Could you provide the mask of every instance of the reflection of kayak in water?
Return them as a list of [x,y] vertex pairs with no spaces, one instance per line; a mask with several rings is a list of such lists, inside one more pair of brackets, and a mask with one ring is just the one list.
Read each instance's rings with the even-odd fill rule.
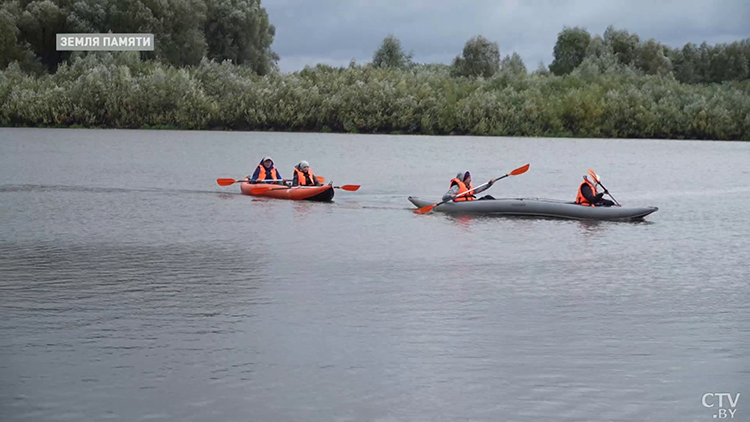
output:
[[334,188],[332,184],[320,186],[305,186],[287,187],[282,185],[241,183],[241,190],[243,194],[253,196],[295,200],[305,200],[325,202],[330,202],[334,196]]
[[[453,202],[448,202],[436,207],[432,211],[454,214],[506,215],[511,216],[548,217],[582,220],[638,220],[658,210],[658,207],[595,207],[579,205],[572,202],[548,199],[530,198],[503,198],[501,199],[494,199]],[[438,200],[426,200],[415,197],[408,197],[409,201],[419,208],[441,202]]]

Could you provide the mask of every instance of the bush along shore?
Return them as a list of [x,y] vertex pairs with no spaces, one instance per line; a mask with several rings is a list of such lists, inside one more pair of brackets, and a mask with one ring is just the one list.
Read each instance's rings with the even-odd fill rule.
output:
[[447,65],[414,65],[404,69],[351,64],[347,69],[320,65],[289,74],[274,72],[260,76],[247,67],[204,60],[195,66],[179,67],[152,61],[141,61],[138,55],[104,53],[77,57],[60,65],[54,74],[26,73],[15,62],[0,72],[0,126],[201,129],[450,135],[545,136],[727,140],[750,140],[750,80],[705,84],[682,84],[671,75],[642,75],[627,67],[587,60],[570,73],[559,77],[540,70],[530,74],[507,67],[489,77],[457,77]]

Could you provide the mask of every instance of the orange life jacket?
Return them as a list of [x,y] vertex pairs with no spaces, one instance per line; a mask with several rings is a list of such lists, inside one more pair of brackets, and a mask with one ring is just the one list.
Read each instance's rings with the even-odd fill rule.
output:
[[[266,168],[261,164],[259,164],[258,167],[260,169],[257,180],[260,181],[266,180]],[[275,179],[280,179],[277,172],[275,167],[270,170],[271,178],[272,179],[277,180]]]
[[[295,166],[294,170],[297,176],[298,184],[300,186],[313,185],[315,184],[314,175],[310,168],[309,170],[308,168],[308,173],[306,174],[300,170],[296,167]],[[306,175],[309,177],[310,182],[308,185]]]
[[596,206],[589,202],[582,193],[582,187],[587,185],[591,188],[592,195],[597,196],[596,186],[589,181],[585,180],[579,187],[578,193],[576,198],[575,203],[586,206]]
[[[457,178],[451,179],[451,188],[455,182],[459,186],[459,190],[458,195],[459,195],[469,190],[474,189],[470,182],[468,187],[463,181]],[[458,197],[455,200],[456,202],[461,201],[468,201],[475,200],[475,196],[471,194]]]

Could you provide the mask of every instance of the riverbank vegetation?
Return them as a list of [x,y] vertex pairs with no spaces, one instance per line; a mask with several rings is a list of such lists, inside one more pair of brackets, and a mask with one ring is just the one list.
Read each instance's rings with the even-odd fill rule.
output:
[[[68,1],[68,11],[55,14],[51,7],[63,2],[38,2],[8,2],[0,8],[0,33],[13,35],[0,48],[5,68],[0,73],[0,126],[19,126],[212,129],[519,136],[555,136],[750,140],[750,39],[716,46],[687,44],[682,48],[670,48],[652,40],[642,42],[637,35],[610,27],[602,36],[592,36],[583,28],[564,28],[559,34],[552,63],[529,72],[518,53],[502,56],[498,44],[480,36],[470,39],[450,65],[415,63],[396,37],[389,34],[373,55],[373,62],[337,68],[324,65],[307,66],[303,71],[283,74],[277,70],[275,53],[270,49],[274,31],[258,0],[186,0],[193,8],[202,26],[163,24],[171,14],[159,10],[163,31],[180,29],[199,49],[181,50],[185,43],[162,45],[155,52],[73,53],[62,58],[44,54],[44,40],[28,41],[35,22],[77,22],[78,32],[98,32],[109,24],[80,16],[100,17],[83,6],[96,7],[96,1]],[[244,47],[216,39],[231,30],[221,12],[244,5],[246,23],[251,21],[257,37],[239,33],[250,23],[233,28],[245,41]],[[127,2],[109,0],[111,10],[121,10]]]

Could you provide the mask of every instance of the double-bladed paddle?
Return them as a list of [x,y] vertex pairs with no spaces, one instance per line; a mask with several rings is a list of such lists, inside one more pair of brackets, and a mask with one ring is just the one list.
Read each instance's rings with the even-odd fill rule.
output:
[[[238,180],[230,178],[217,178],[217,184],[221,186],[229,186],[235,183],[250,183],[257,184],[260,186],[251,188],[250,193],[257,195],[269,190],[277,190],[288,189],[290,186],[280,186],[278,187],[265,185],[266,182],[283,182],[287,180],[283,179],[268,179],[260,181],[254,181],[243,179]],[[362,186],[358,185],[343,185],[341,186],[333,186],[333,188],[349,191],[357,191]],[[325,183],[325,178],[322,176],[315,176],[320,184]]]
[[[258,181],[251,181],[244,179],[237,180],[230,178],[217,178],[217,184],[221,186],[229,186],[235,183],[243,183],[241,182],[250,183],[276,182],[282,182],[286,180],[282,179],[273,179]],[[316,177],[320,183],[325,183],[325,178],[321,176],[316,176]]]
[[260,181],[251,181],[244,179],[237,180],[230,178],[217,178],[217,184],[221,186],[229,186],[235,183],[251,183],[274,182],[283,182],[285,179],[272,179]]
[[438,206],[462,196],[468,195],[472,192],[484,186],[510,176],[520,175],[526,172],[529,168],[529,163],[523,166],[516,169],[505,175],[491,180],[491,181],[471,189],[454,197],[444,201],[434,204],[423,207],[413,211],[415,213],[420,214],[424,214],[428,213]]
[[617,206],[621,206],[616,200],[609,192],[605,186],[601,184],[600,178],[599,177],[593,170],[589,169],[588,168],[588,173],[592,178],[596,184],[597,184],[603,188],[605,193],[610,196]]

